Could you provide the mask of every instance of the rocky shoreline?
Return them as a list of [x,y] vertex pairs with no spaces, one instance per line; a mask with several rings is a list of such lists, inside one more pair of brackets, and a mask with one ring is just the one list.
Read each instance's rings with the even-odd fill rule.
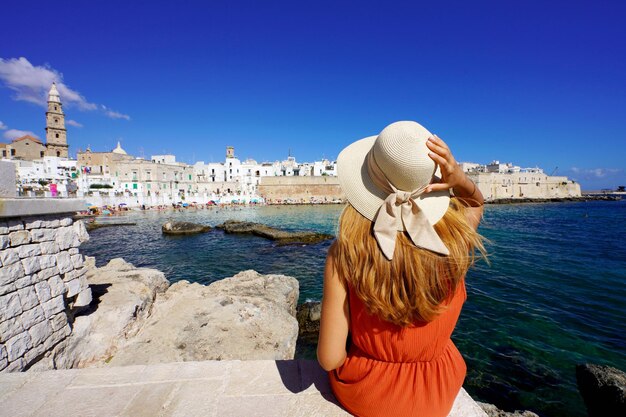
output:
[[[74,316],[71,335],[32,366],[30,370],[66,369],[92,367],[120,366],[208,360],[285,360],[294,358],[297,344],[315,345],[318,336],[321,307],[320,302],[311,301],[298,305],[299,283],[295,278],[282,275],[265,275],[249,270],[207,285],[182,281],[170,285],[163,273],[155,269],[137,268],[121,259],[114,259],[104,266],[96,269],[94,257],[85,260],[86,278],[93,295],[93,301],[88,308]],[[622,415],[626,412],[626,374],[614,368],[591,365],[584,365],[577,368],[578,384],[588,409],[590,417]],[[531,411],[504,411],[491,404],[477,402],[489,417],[539,417]]]
[[573,202],[603,201],[620,201],[622,197],[610,195],[584,195],[580,197],[545,198],[504,198],[493,200],[486,200],[485,204],[499,205],[500,204],[514,204],[537,203],[550,203]]
[[282,275],[262,275],[250,269],[206,286],[196,283],[181,281],[171,285],[161,271],[145,268],[137,268],[121,259],[113,259],[104,267],[96,268],[93,257],[86,260],[89,269],[86,278],[92,290],[94,300],[90,307],[74,318],[72,333],[67,340],[57,346],[31,368],[37,370],[134,365],[187,361],[239,359],[243,360],[266,359],[281,360],[294,358],[298,328],[295,316],[299,285],[296,279]]

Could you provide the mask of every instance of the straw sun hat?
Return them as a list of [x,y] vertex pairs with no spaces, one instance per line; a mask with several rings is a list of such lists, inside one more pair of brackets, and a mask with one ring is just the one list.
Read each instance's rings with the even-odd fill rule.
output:
[[[429,150],[426,145],[426,140],[433,135],[418,123],[411,121],[401,121],[387,125],[378,136],[372,136],[356,141],[345,148],[339,155],[337,161],[338,178],[343,191],[349,203],[362,215],[375,223],[374,229],[379,245],[388,259],[392,259],[397,231],[407,231],[416,245],[444,255],[449,253],[443,244],[432,227],[443,217],[449,207],[450,195],[448,190],[430,192],[421,194],[428,184],[439,181],[438,168],[434,161],[428,156]],[[388,228],[386,234],[380,231]]]

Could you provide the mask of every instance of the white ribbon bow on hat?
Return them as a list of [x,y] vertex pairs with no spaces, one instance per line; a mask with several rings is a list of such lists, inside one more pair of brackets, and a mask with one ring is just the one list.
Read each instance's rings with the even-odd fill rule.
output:
[[424,192],[428,185],[423,186],[411,192],[402,191],[395,188],[388,180],[376,162],[372,150],[367,157],[367,167],[369,175],[375,185],[389,194],[383,202],[377,212],[374,223],[374,234],[381,250],[388,260],[392,260],[396,243],[397,231],[397,219],[400,218],[412,242],[417,246],[443,255],[449,255],[449,251],[424,214],[414,200]]

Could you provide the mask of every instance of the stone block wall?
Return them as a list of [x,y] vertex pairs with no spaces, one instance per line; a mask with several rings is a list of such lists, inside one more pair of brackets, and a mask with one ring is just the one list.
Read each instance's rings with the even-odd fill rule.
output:
[[279,176],[277,177],[262,177],[258,189],[259,195],[263,197],[270,203],[279,203],[289,199],[292,202],[301,202],[308,203],[312,201],[323,202],[330,202],[334,200],[342,200],[346,197],[339,184],[337,177],[329,176],[315,176],[311,177],[289,176]]
[[87,269],[84,265],[84,259],[78,248],[89,236],[82,221],[74,222],[70,214],[52,214],[33,217],[0,218],[0,372],[20,371],[26,369],[70,334],[74,314],[91,303],[91,292],[85,277]]

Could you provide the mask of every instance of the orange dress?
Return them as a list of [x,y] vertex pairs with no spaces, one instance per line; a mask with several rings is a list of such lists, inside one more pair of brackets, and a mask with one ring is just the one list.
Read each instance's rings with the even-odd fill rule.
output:
[[420,323],[403,328],[370,315],[363,303],[350,288],[349,292],[351,345],[346,359],[343,365],[329,373],[331,387],[337,399],[351,413],[358,416],[431,417],[444,417],[448,415],[465,378],[466,366],[462,357],[450,338],[466,298],[465,284],[463,279],[459,284],[455,293],[447,303],[447,308],[432,322]]

